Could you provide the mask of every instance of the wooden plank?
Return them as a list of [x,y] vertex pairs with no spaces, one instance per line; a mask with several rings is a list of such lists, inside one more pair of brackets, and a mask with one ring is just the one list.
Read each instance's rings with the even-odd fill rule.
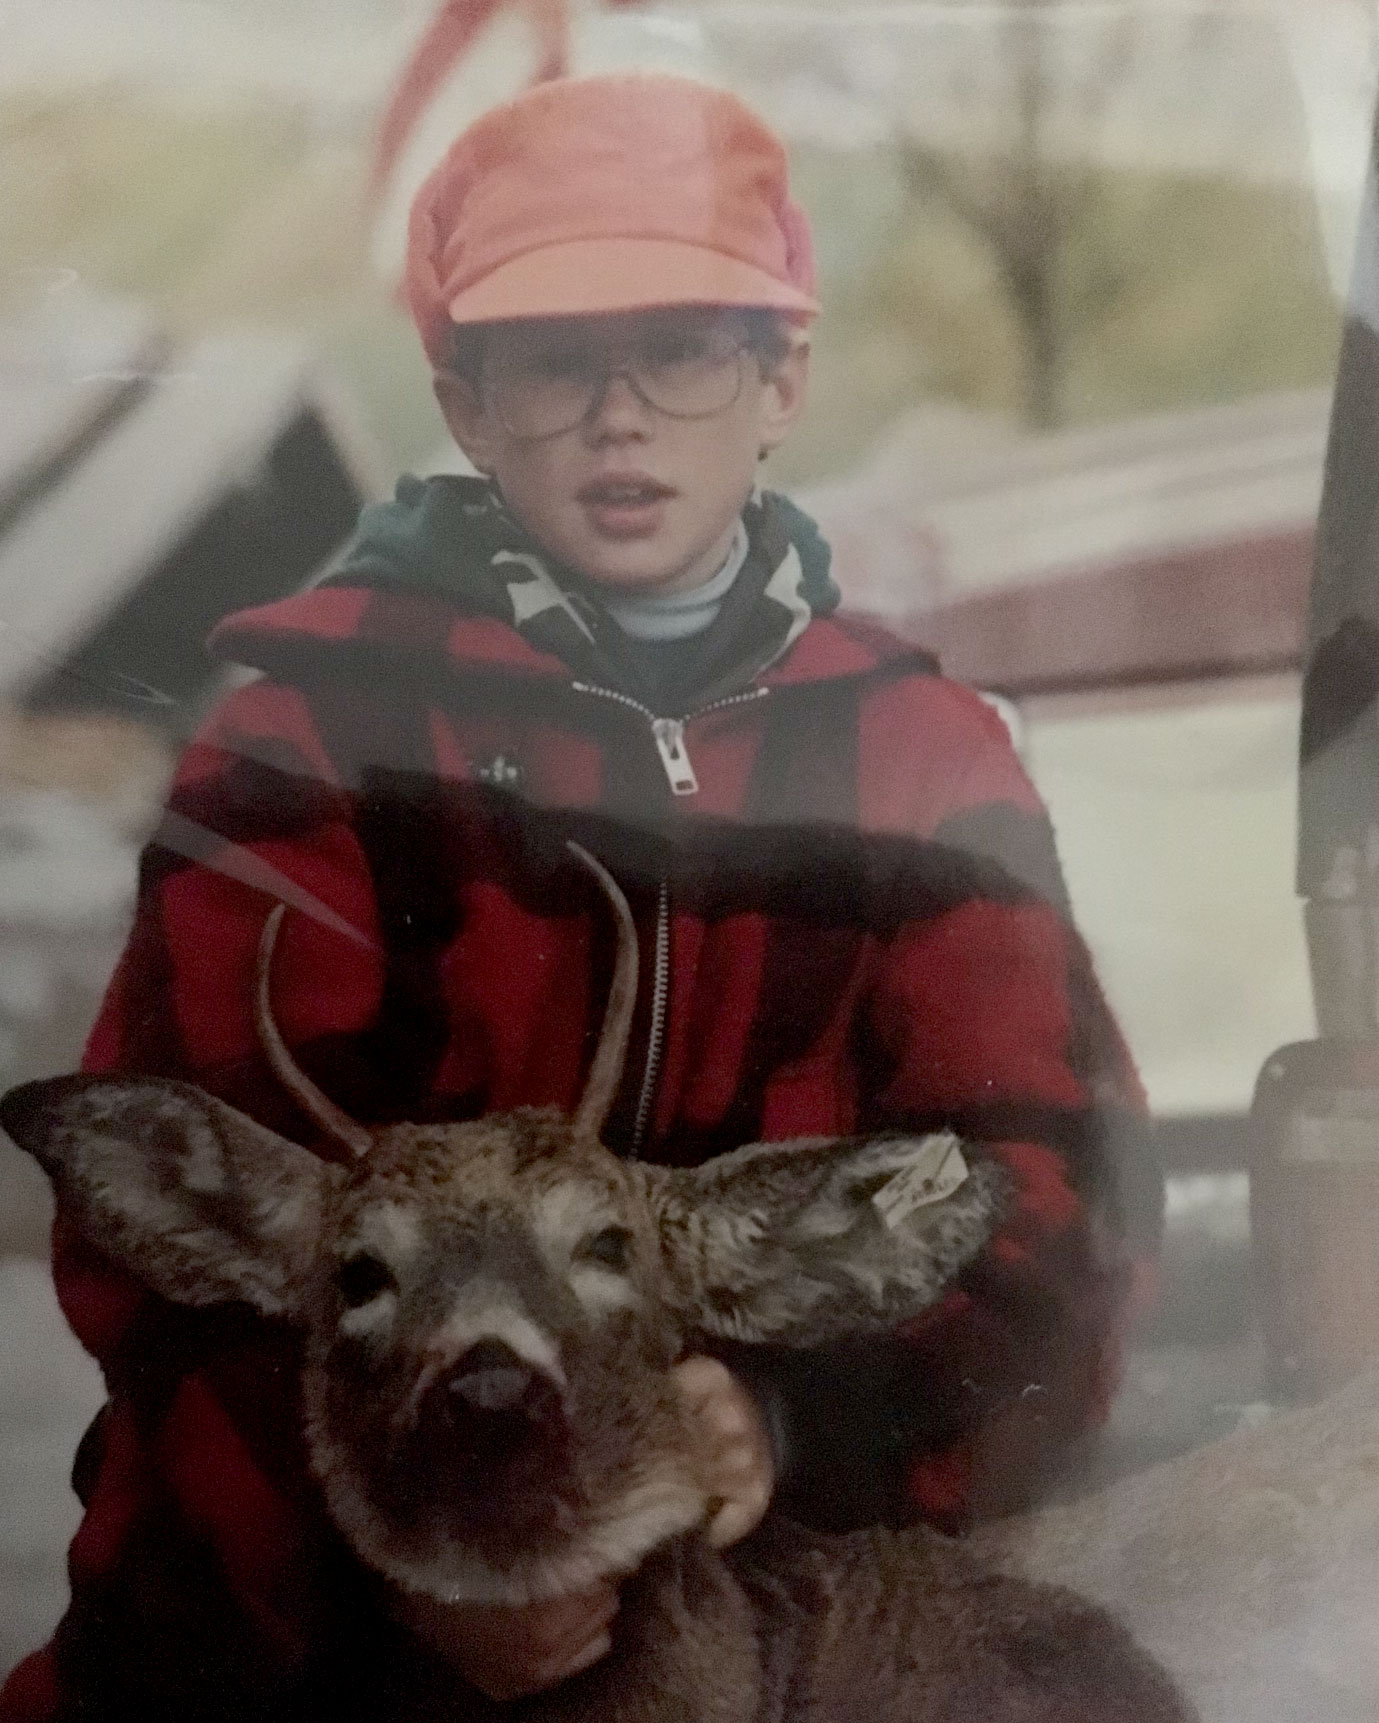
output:
[[1079,437],[1052,451],[1013,451],[1001,466],[989,465],[983,486],[934,498],[927,513],[942,547],[944,582],[955,599],[986,589],[1135,564],[1141,558],[1170,555],[1229,539],[1249,540],[1314,521],[1319,503],[1326,420],[1321,409],[1303,426],[1262,427],[1218,440],[1192,438],[1190,424],[1164,424],[1162,443],[1121,451]]
[[922,408],[903,419],[854,472],[802,497],[839,550],[836,572],[850,606],[897,620],[989,592],[1170,557],[1222,541],[1248,541],[1310,527],[1319,506],[1330,391],[1310,390],[1036,436],[974,414]]
[[1121,688],[1182,679],[1244,675],[1296,668],[1300,660],[1330,402],[1329,390],[1307,390],[1037,436],[950,408],[916,410],[892,430],[856,472],[808,497],[837,550],[836,573],[850,607],[873,612],[936,650],[952,675],[1014,694]]
[[1104,571],[968,597],[910,624],[906,631],[938,652],[946,672],[962,680],[1020,696],[1247,675],[1295,668],[1301,661],[1315,534],[1305,529],[1218,543],[1167,556],[1137,559]]

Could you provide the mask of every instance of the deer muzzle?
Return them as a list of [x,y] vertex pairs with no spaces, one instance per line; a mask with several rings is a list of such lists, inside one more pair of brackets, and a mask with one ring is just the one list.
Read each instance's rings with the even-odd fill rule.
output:
[[484,1338],[467,1348],[446,1371],[437,1375],[426,1390],[417,1409],[416,1440],[433,1454],[500,1466],[529,1444],[558,1437],[564,1426],[564,1398],[560,1384],[500,1340]]
[[475,1413],[520,1413],[539,1417],[544,1399],[559,1392],[510,1347],[499,1340],[482,1340],[468,1349],[438,1386],[447,1402]]

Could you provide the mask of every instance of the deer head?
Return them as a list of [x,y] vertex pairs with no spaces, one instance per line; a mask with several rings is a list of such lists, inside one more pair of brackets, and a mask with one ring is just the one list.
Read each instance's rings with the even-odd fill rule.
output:
[[927,1307],[986,1238],[1001,1196],[998,1171],[979,1163],[956,1188],[932,1198],[914,1183],[935,1154],[935,1138],[818,1138],[748,1146],[691,1171],[620,1161],[597,1140],[621,1071],[636,984],[636,936],[623,895],[598,863],[580,852],[618,915],[620,951],[602,1040],[576,1117],[531,1108],[460,1124],[365,1129],[341,1115],[292,1063],[267,1008],[275,911],[259,954],[260,1033],[278,1074],[355,1155],[348,1168],[329,1163],[186,1083],[93,1075],[23,1085],[0,1101],[0,1124],[48,1170],[63,1204],[94,1243],[167,1299],[197,1307],[239,1301],[304,1330],[307,1445],[332,1515],[363,1558],[405,1587],[442,1599],[517,1603],[570,1591],[634,1567],[653,1546],[700,1523],[708,1508],[669,1369],[682,1354],[716,1337],[804,1345],[891,1326]]

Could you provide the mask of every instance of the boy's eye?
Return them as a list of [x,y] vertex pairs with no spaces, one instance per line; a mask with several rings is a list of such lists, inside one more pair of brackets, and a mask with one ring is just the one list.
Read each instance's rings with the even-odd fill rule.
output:
[[652,368],[663,369],[721,364],[735,355],[739,344],[725,329],[669,331],[648,341],[643,351],[643,361]]
[[588,354],[574,349],[565,350],[553,349],[535,356],[530,367],[533,373],[542,377],[563,381],[587,376],[593,367],[593,362]]
[[726,366],[735,360],[743,347],[743,340],[732,330],[725,327],[713,327],[701,330],[668,331],[647,341],[642,350],[641,363],[648,371],[666,373],[680,371],[704,372]]
[[343,1302],[349,1309],[358,1308],[372,1301],[386,1291],[396,1289],[396,1280],[388,1266],[376,1256],[361,1252],[348,1258],[339,1265],[336,1277],[337,1287]]
[[706,336],[687,334],[668,334],[648,342],[644,351],[645,360],[654,365],[671,365],[694,360],[706,355],[708,348],[708,341]]
[[629,1262],[633,1235],[626,1229],[617,1226],[606,1228],[595,1234],[585,1242],[580,1251],[581,1258],[617,1272],[625,1271]]

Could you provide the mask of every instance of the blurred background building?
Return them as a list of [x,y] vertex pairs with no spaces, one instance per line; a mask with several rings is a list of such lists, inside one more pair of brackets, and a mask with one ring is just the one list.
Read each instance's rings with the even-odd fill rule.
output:
[[[953,672],[1007,697],[1028,767],[1053,810],[1075,903],[1145,1075],[1175,1179],[1168,1300],[1121,1414],[1126,1452],[1152,1453],[1225,1425],[1256,1392],[1245,1277],[1244,1121],[1257,1069],[1273,1047],[1313,1032],[1306,959],[1293,888],[1299,657],[1330,396],[1376,85],[1375,15],[1369,0],[842,0],[602,5],[586,0],[304,0],[8,0],[0,33],[0,1085],[71,1066],[126,924],[137,856],[176,745],[215,686],[197,643],[219,613],[310,579],[396,472],[451,462],[416,338],[391,295],[408,192],[464,119],[546,69],[659,65],[730,83],[782,130],[819,242],[823,297],[811,414],[770,472],[820,515],[849,601],[938,648]],[[100,1391],[55,1314],[43,1264],[46,1192],[20,1156],[0,1151],[0,1521],[0,1669],[40,1638],[61,1605],[61,1549],[76,1512],[63,1486],[68,1454]]]

